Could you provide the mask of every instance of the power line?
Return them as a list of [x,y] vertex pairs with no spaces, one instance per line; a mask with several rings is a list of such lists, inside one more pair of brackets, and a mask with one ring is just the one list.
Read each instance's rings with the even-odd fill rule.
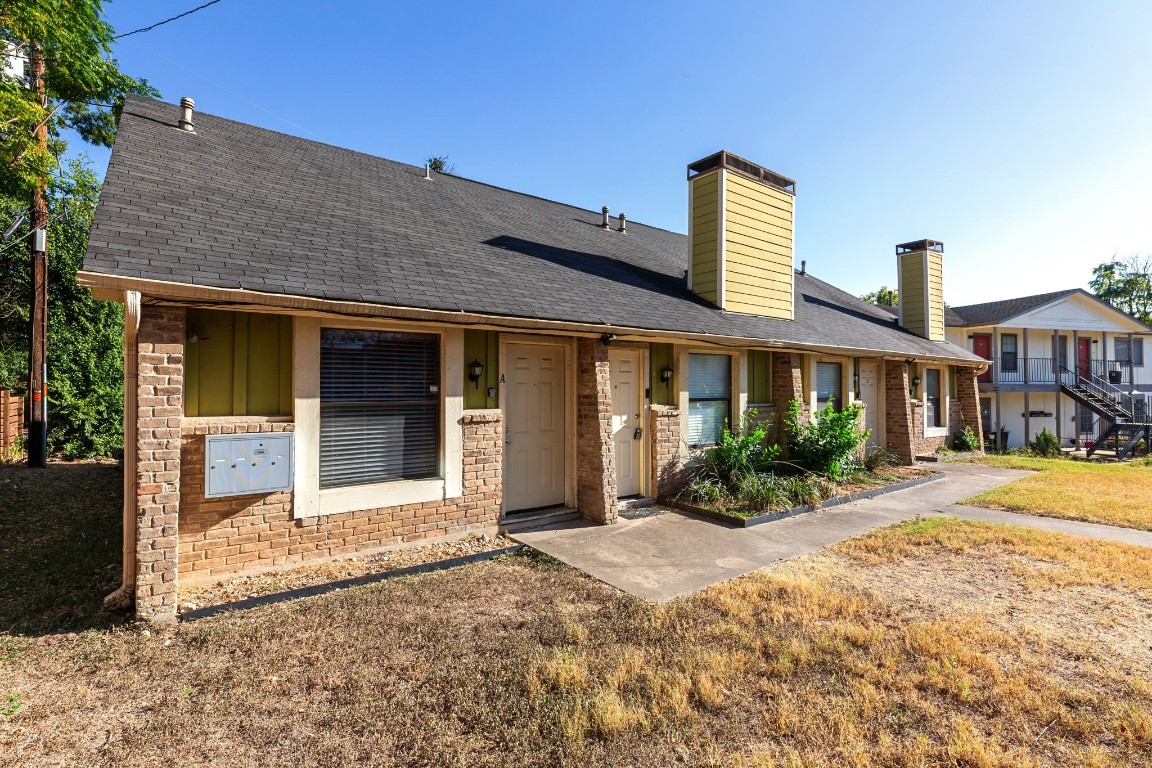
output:
[[211,80],[186,66],[159,53],[135,41],[129,41],[129,43],[181,69],[232,96],[272,116],[277,118],[322,142],[326,141],[323,137],[247,98]]
[[112,40],[118,40],[128,36],[149,31],[158,27],[189,15],[220,2],[220,0],[211,0],[209,2],[173,17],[169,18],[146,27],[127,32],[113,37]]

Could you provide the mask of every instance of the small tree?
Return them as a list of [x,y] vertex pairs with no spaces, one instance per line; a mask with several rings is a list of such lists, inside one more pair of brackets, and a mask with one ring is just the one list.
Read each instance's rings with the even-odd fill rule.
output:
[[448,175],[455,175],[456,165],[449,163],[449,157],[446,153],[445,155],[434,155],[429,157],[426,162],[430,169],[437,173]]
[[1135,317],[1146,324],[1152,323],[1152,256],[1143,256],[1134,254],[1122,260],[1114,256],[1112,260],[1096,266],[1089,286],[1098,298]]
[[898,291],[895,289],[890,289],[885,285],[878,290],[864,295],[859,298],[873,305],[892,306],[897,306],[899,302]]

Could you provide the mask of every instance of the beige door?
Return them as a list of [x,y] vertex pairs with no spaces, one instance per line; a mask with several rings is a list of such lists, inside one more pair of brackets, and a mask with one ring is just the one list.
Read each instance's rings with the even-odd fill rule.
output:
[[562,346],[542,344],[508,344],[506,351],[506,408],[507,412],[504,481],[505,504],[508,512],[558,505],[564,502],[565,492],[564,351]]
[[643,433],[636,433],[642,426],[642,400],[643,358],[640,350],[614,349],[609,351],[612,413],[612,437],[614,446],[618,497],[637,495],[641,492],[641,486]]
[[861,362],[859,369],[859,389],[860,399],[866,405],[865,422],[865,427],[872,431],[867,445],[876,446],[884,444],[882,412],[882,404],[880,400],[880,381],[879,364],[874,362]]

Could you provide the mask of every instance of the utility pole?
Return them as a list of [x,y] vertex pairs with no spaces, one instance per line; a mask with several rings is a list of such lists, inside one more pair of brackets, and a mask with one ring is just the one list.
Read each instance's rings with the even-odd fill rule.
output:
[[[47,453],[47,395],[46,391],[48,311],[47,296],[47,226],[48,220],[45,182],[38,182],[31,196],[31,226],[32,230],[29,380],[30,416],[29,422],[28,463],[30,467],[46,467]],[[45,80],[45,62],[42,49],[35,43],[30,43],[29,48],[31,87],[35,89],[39,104],[47,111],[47,92]],[[47,151],[47,119],[35,128],[36,140],[42,150]]]

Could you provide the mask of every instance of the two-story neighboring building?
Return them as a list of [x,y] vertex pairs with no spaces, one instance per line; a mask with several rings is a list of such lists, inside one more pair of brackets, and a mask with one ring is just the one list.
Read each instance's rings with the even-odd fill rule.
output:
[[1044,429],[1054,432],[1063,447],[1092,447],[1107,441],[1111,448],[1139,440],[1137,425],[1147,424],[1152,386],[1152,362],[1146,363],[1145,346],[1152,329],[1080,288],[947,309],[947,339],[990,361],[989,370],[978,377],[981,414],[986,439],[1008,447],[1022,447]]

